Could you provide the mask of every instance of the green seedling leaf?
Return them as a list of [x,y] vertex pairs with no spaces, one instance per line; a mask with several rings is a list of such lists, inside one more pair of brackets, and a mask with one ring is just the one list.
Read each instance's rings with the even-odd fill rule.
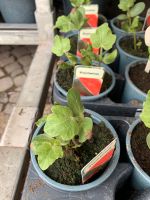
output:
[[63,32],[65,33],[70,31],[74,29],[74,24],[73,24],[68,16],[61,16],[59,17],[58,17],[55,25],[54,28],[58,28],[59,29]]
[[147,136],[146,141],[149,148],[150,150],[150,132]]
[[38,127],[45,123],[47,119],[47,115],[41,118],[36,122],[36,126],[38,126]]
[[71,64],[72,65],[76,65],[78,61],[77,57],[71,53],[68,53],[66,54],[68,59]]
[[81,101],[79,92],[77,91],[73,88],[71,88],[68,92],[67,97],[68,105],[74,116],[76,117],[81,116],[79,117],[83,118],[84,107]]
[[136,1],[137,0],[120,0],[120,2],[118,6],[122,11],[127,11],[133,6]]
[[58,62],[58,68],[61,69],[66,69],[74,67],[73,65],[67,62]]
[[116,35],[112,34],[111,30],[108,25],[108,23],[105,23],[103,24],[99,27],[97,28],[96,33],[91,34],[92,47],[93,46],[95,48],[103,48],[105,50],[110,50],[115,42],[116,40]]
[[132,22],[131,29],[133,29],[133,32],[135,32],[135,30],[139,25],[139,16],[135,16],[137,17],[134,17]]
[[81,124],[81,128],[79,132],[79,142],[82,143],[86,141],[86,140],[91,138],[92,133],[93,123],[92,119],[88,117],[85,117],[82,123]]
[[60,142],[58,140],[50,138],[46,134],[42,134],[37,136],[32,140],[31,147],[31,148],[34,153],[34,154],[38,156],[38,163],[40,167],[42,170],[46,170],[48,167],[54,163],[56,159],[64,157],[63,156],[63,151]]
[[72,6],[77,8],[78,7],[83,6],[81,5],[86,5],[91,3],[91,0],[70,0]]
[[150,128],[150,91],[149,89],[146,100],[143,105],[143,110],[140,116],[141,119],[147,128]]
[[114,62],[117,56],[117,50],[115,49],[114,51],[110,53],[106,53],[103,58],[103,62],[106,64],[110,64]]
[[129,12],[131,17],[133,17],[137,16],[143,12],[145,8],[145,4],[142,2],[138,2],[140,3],[135,4],[131,9]]
[[121,14],[117,16],[117,19],[120,20],[126,20],[128,18],[127,15],[123,14]]
[[70,44],[70,40],[67,38],[65,38],[61,36],[56,35],[54,39],[54,45],[52,49],[52,52],[58,56],[61,57],[59,56],[65,55],[63,54],[69,51],[71,47]]
[[79,129],[78,124],[73,115],[73,114],[69,107],[58,105],[54,106],[53,105],[52,110],[53,114],[49,115],[47,119],[46,123],[44,127],[44,132],[52,138],[55,137],[59,136],[62,140],[67,141],[73,139],[78,133]]

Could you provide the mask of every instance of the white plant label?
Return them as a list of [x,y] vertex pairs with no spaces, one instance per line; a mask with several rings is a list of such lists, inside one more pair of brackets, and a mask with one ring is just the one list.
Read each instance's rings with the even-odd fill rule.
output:
[[145,43],[149,48],[150,46],[150,27],[148,27],[145,32]]
[[94,4],[90,5],[85,5],[83,6],[85,10],[85,14],[90,15],[88,14],[92,15],[90,14],[94,14],[98,15],[98,12],[99,8],[97,4]]
[[150,60],[148,60],[145,70],[146,73],[150,73]]
[[147,11],[146,15],[142,29],[143,32],[145,29],[146,23],[148,27],[149,25],[150,27],[149,23],[150,23],[149,19],[150,21],[150,7]]

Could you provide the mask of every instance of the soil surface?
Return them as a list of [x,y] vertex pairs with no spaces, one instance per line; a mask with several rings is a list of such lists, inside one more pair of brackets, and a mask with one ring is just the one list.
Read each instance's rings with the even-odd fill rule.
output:
[[150,150],[147,145],[146,140],[146,138],[148,134],[150,131],[150,129],[146,128],[144,124],[143,123],[139,123],[135,128],[132,134],[131,142],[131,146],[132,148],[133,154],[136,160],[143,170],[150,176]]
[[[66,91],[68,91],[72,86],[74,74],[74,68],[70,68],[66,69],[59,69],[58,73],[57,74],[57,78],[56,78],[59,85]],[[106,72],[103,80],[103,82],[101,92],[101,93],[105,91],[111,86],[112,82],[112,76],[107,73]]]
[[[79,185],[82,183],[81,174],[81,169],[92,159],[103,149],[113,140],[113,137],[110,131],[105,125],[105,124],[102,123],[98,125],[95,124],[93,127],[93,135],[92,139],[87,141],[80,147],[75,149],[69,150],[65,153],[65,157],[62,158],[55,161],[55,163],[47,169],[45,173],[51,178],[56,181],[63,184],[72,185]],[[103,169],[93,178],[95,178],[99,176],[103,173],[104,169]]]
[[145,93],[147,93],[150,88],[150,73],[147,73],[144,71],[146,66],[143,62],[142,64],[138,64],[137,66],[131,68],[129,72],[129,75],[133,83],[141,90]]
[[142,44],[140,48],[137,47],[137,50],[134,50],[134,46],[133,37],[127,37],[127,38],[121,41],[120,40],[120,45],[123,50],[128,53],[134,56],[140,57],[143,58],[148,58],[149,54],[148,56],[148,50],[147,46],[146,46],[143,38],[137,38],[137,43],[140,42],[142,42]]

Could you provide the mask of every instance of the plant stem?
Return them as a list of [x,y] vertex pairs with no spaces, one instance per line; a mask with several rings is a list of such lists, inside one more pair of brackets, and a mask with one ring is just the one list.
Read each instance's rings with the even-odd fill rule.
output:
[[103,48],[101,46],[100,51],[100,62],[102,62],[103,58]]
[[133,33],[134,43],[134,50],[137,50],[137,46],[136,45],[137,41],[136,43],[136,32]]
[[132,24],[132,22],[131,17],[129,13],[130,13],[130,8],[127,13],[129,25],[130,28]]

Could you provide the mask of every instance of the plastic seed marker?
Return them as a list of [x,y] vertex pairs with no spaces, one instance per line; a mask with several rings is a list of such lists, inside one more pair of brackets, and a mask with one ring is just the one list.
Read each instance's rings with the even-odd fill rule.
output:
[[[145,34],[145,43],[149,48],[150,46],[150,26],[146,29]],[[150,55],[145,69],[146,74],[147,73],[150,73]]]
[[142,29],[143,32],[147,26],[148,28],[150,25],[150,7],[147,11],[146,15]]

